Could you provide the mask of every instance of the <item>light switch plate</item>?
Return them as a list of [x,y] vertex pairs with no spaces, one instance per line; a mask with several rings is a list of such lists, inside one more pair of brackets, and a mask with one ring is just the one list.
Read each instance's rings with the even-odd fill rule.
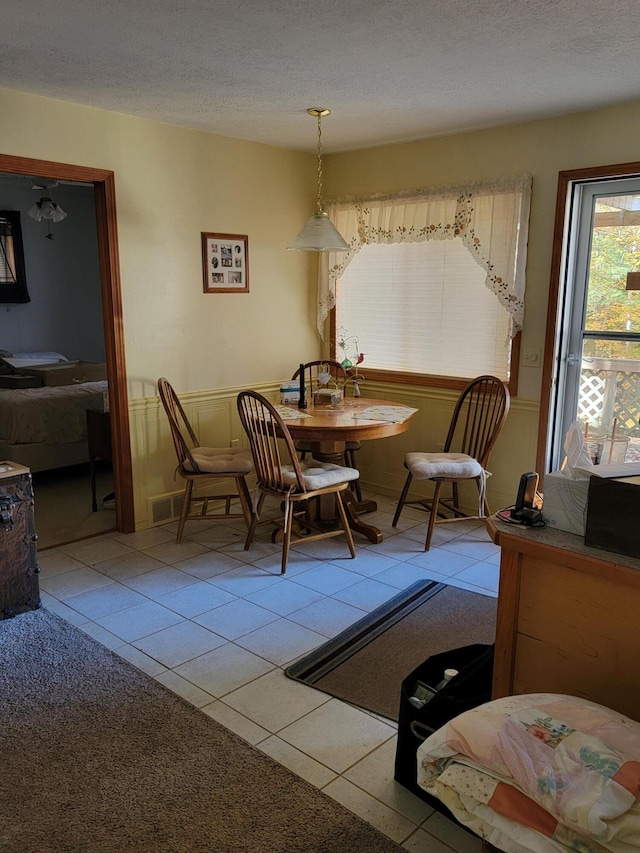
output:
[[541,349],[533,347],[524,347],[522,353],[522,361],[523,365],[531,367],[539,367],[541,363]]

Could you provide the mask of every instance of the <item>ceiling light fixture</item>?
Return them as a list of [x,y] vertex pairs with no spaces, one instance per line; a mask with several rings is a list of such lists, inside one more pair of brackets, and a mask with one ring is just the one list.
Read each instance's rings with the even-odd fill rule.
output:
[[46,193],[35,203],[28,212],[29,216],[39,222],[46,219],[48,230],[45,238],[52,240],[53,236],[50,229],[50,222],[59,222],[67,217],[67,213],[56,203],[52,200],[51,193],[51,188],[59,185],[57,181],[50,182],[33,182],[32,189],[40,190]]
[[287,248],[294,251],[349,251],[349,246],[333,224],[324,210],[322,194],[322,158],[321,135],[321,118],[331,114],[330,109],[316,107],[307,109],[308,114],[317,118],[318,130],[317,159],[318,165],[318,189],[316,213],[312,215],[298,235]]

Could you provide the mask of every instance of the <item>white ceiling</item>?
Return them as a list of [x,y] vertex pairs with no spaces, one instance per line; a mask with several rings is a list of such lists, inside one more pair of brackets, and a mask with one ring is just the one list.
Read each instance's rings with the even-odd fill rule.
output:
[[316,150],[316,122],[305,113],[308,106],[329,107],[333,114],[322,122],[324,153],[440,135],[586,110],[640,98],[640,0],[232,0],[2,0],[0,35],[0,86],[226,135],[295,149]]

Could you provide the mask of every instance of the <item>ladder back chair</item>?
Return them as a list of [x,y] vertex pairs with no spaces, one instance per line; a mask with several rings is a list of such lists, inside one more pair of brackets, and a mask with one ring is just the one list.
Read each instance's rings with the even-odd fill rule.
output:
[[[273,522],[282,530],[282,551],[281,574],[285,574],[291,542],[301,539],[307,542],[345,534],[351,557],[356,556],[352,534],[340,494],[349,487],[349,482],[359,477],[357,470],[311,459],[303,460],[298,459],[294,442],[284,422],[272,403],[256,391],[246,390],[238,394],[237,403],[240,420],[249,439],[257,481],[258,498],[245,544],[245,550],[249,549],[254,537],[265,498],[271,496],[284,506],[284,517]],[[341,528],[325,530],[312,520],[307,505],[309,500],[333,494]],[[294,522],[309,533],[302,535],[294,530]]]
[[[510,406],[510,396],[506,384],[494,376],[484,375],[473,380],[462,392],[456,403],[443,451],[435,453],[413,452],[406,454],[404,464],[408,472],[391,526],[396,526],[403,508],[406,504],[415,505],[430,512],[424,551],[429,550],[435,524],[487,517],[490,513],[486,497],[487,466],[496,441],[504,425]],[[459,504],[458,483],[467,480],[475,480],[479,491],[478,515],[469,515],[461,510]],[[408,500],[407,496],[413,479],[433,481],[434,485],[433,497]],[[446,482],[452,485],[451,498],[441,498],[441,489]],[[443,508],[453,514],[448,516],[443,512]]]
[[[248,528],[251,524],[251,501],[245,477],[254,470],[250,451],[245,448],[216,448],[201,446],[180,402],[174,390],[166,378],[161,377],[157,384],[159,396],[167,416],[178,463],[176,473],[186,481],[183,503],[177,529],[176,544],[181,543],[186,520],[218,520],[243,518]],[[207,495],[193,494],[194,484],[201,481],[214,480],[227,480],[232,479],[236,482],[236,493]],[[209,502],[224,502],[224,513],[217,509],[209,513]],[[240,501],[240,511],[232,510],[231,501]],[[201,503],[200,512],[190,512],[192,504]]]
[[[335,360],[326,359],[304,363],[305,385],[307,389],[318,389],[318,373],[329,373],[333,381],[340,387],[344,387],[345,397],[348,383],[349,375],[343,366]],[[345,446],[344,461],[346,466],[356,469],[355,452],[361,448],[361,441],[346,441]],[[311,444],[308,440],[298,439],[295,443],[296,450],[301,454],[303,460],[307,453],[311,453]],[[351,485],[358,501],[362,501],[361,489],[359,479],[355,479]],[[299,367],[292,376],[292,380],[298,379],[300,372]]]

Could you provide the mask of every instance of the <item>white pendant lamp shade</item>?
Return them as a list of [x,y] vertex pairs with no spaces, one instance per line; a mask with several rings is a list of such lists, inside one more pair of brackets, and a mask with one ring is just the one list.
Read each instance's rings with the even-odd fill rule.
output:
[[326,213],[322,212],[311,216],[301,231],[288,247],[289,250],[298,251],[345,251],[350,248],[331,221]]
[[293,251],[310,251],[315,252],[338,251],[348,251],[349,246],[333,224],[324,210],[322,194],[322,159],[321,136],[321,118],[330,114],[330,110],[323,108],[311,108],[307,110],[308,114],[317,117],[318,127],[318,151],[317,155],[318,167],[318,189],[316,213],[309,218],[305,225],[293,241],[287,248]]
[[49,220],[56,223],[62,221],[67,215],[65,211],[56,203],[47,197],[43,197],[28,211],[28,215],[36,221]]

